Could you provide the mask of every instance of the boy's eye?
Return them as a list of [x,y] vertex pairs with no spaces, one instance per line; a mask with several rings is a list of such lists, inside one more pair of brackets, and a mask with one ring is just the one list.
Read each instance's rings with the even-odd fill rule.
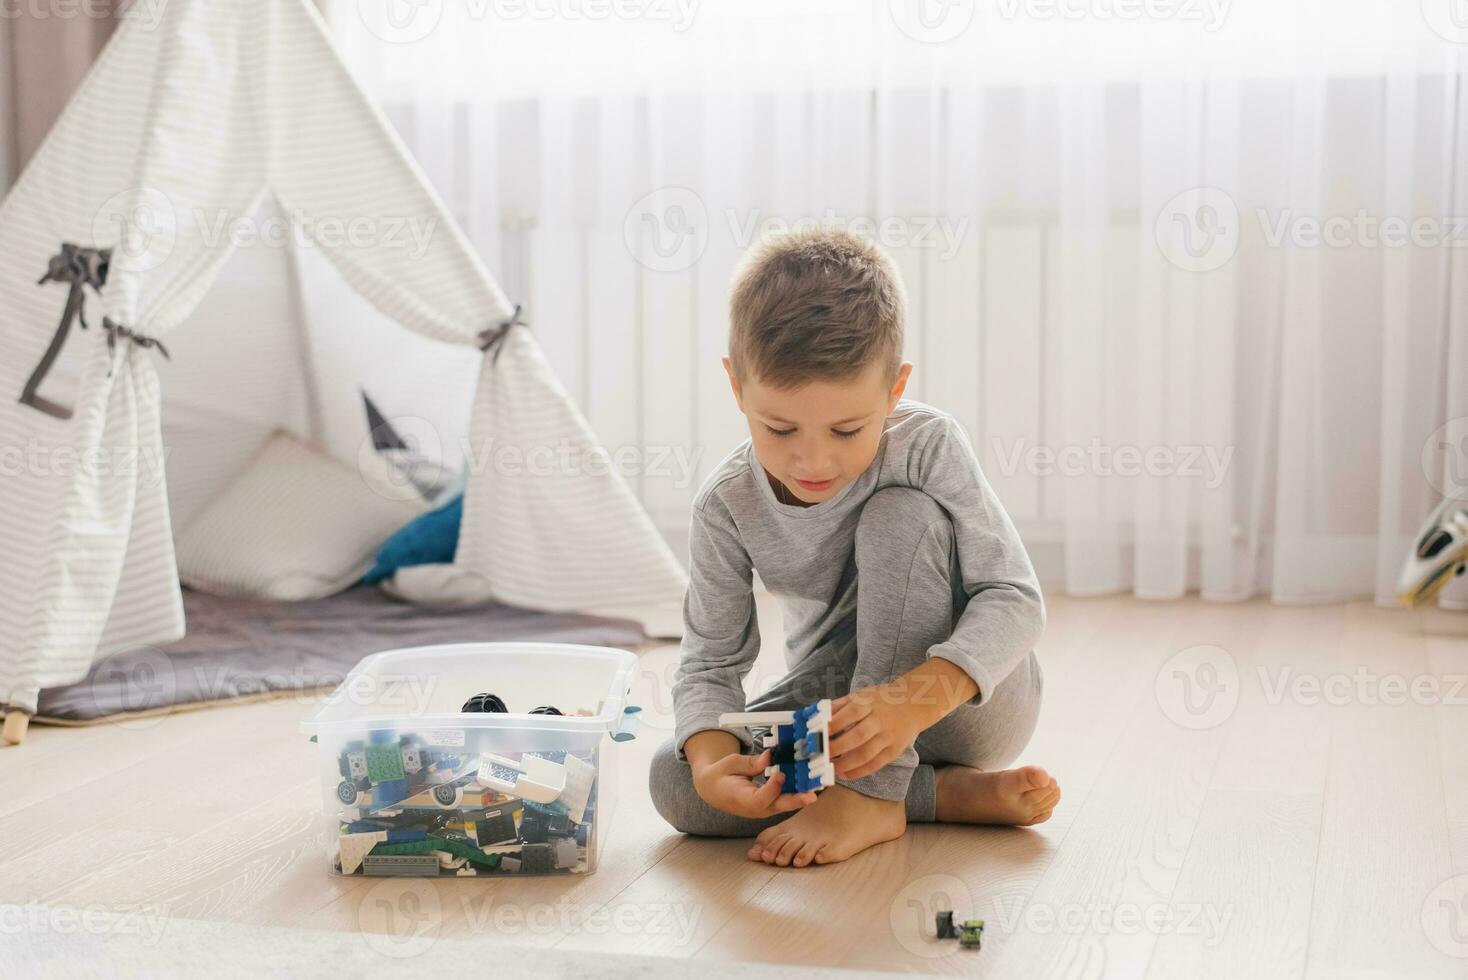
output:
[[782,437],[791,435],[796,431],[795,428],[782,429],[778,429],[767,424],[765,426],[768,431],[773,435]]
[[833,429],[832,432],[840,438],[852,438],[859,434],[865,426],[850,430],[845,430]]

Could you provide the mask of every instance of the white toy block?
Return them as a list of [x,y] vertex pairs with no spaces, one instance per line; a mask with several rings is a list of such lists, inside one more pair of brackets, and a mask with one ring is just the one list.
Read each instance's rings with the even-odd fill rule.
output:
[[578,824],[583,822],[586,809],[595,778],[595,767],[572,755],[566,755],[564,762],[564,788],[558,799],[567,809],[571,820]]
[[388,835],[386,831],[343,834],[338,841],[338,854],[343,874],[352,874],[361,867],[364,857],[379,843],[386,842]]
[[515,782],[515,794],[523,799],[538,803],[547,804],[554,803],[560,796],[566,787],[566,768],[561,764],[538,756],[526,755],[520,762],[525,773]]
[[487,752],[483,757],[477,775],[478,783],[504,793],[514,794],[517,780],[525,772],[520,764],[513,760]]

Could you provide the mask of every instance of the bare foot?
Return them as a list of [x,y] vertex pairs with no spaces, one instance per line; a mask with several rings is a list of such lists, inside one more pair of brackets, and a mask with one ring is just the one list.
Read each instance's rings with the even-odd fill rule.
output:
[[761,832],[748,852],[748,859],[774,865],[804,867],[812,863],[827,864],[842,861],[869,847],[902,836],[906,826],[904,802],[883,800],[869,797],[843,786],[833,786],[823,791],[816,801],[795,812],[791,817]]
[[997,772],[987,772],[957,765],[936,768],[936,786],[937,798],[936,819],[940,822],[1028,826],[1048,821],[1061,795],[1058,783],[1042,768],[1031,766]]

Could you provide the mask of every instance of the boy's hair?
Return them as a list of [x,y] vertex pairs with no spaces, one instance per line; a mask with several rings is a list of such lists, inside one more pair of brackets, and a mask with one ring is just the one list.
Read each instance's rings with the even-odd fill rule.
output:
[[730,304],[729,356],[735,376],[742,381],[752,375],[764,383],[783,390],[795,389],[812,380],[844,380],[875,362],[884,365],[889,383],[895,382],[900,367],[904,333],[905,299],[900,275],[889,257],[870,242],[844,230],[816,229],[794,231],[764,242],[751,249],[735,275]]

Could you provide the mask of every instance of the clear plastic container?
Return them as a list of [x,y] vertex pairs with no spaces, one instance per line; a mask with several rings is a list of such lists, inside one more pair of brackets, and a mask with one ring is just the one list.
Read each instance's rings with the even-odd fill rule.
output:
[[[330,869],[337,874],[504,877],[531,874],[574,874],[594,871],[615,805],[613,766],[604,766],[603,752],[636,735],[641,709],[625,704],[638,661],[629,651],[589,646],[531,643],[487,643],[411,648],[374,654],[362,660],[301,728],[318,746]],[[505,713],[464,712],[465,703],[482,694],[496,695],[509,710]],[[562,714],[535,712],[550,707]]]

